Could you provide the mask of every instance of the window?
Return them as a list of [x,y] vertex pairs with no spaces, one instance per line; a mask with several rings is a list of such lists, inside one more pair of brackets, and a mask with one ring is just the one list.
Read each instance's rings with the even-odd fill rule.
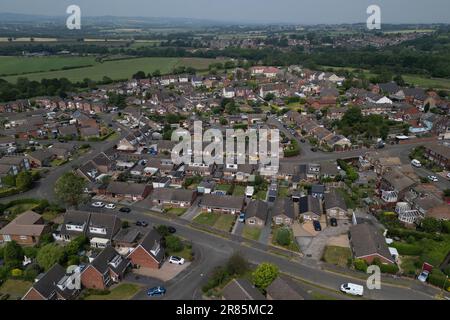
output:
[[11,241],[11,239],[10,235],[3,235],[3,238],[5,242],[7,242]]

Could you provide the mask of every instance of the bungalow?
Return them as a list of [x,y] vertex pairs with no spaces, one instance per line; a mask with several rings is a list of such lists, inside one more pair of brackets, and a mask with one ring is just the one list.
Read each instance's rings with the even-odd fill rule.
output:
[[305,300],[294,288],[291,282],[284,277],[279,276],[266,288],[266,296],[268,300]]
[[5,242],[14,241],[21,245],[34,245],[38,243],[41,236],[49,230],[48,226],[45,225],[44,221],[41,216],[33,211],[26,211],[18,216],[8,224],[1,229],[0,230],[0,243]]
[[51,166],[51,161],[56,158],[55,154],[51,152],[47,149],[43,149],[41,150],[37,150],[27,155],[32,167],[47,167]]
[[296,213],[294,207],[294,203],[292,200],[285,198],[279,198],[275,201],[273,211],[273,218],[272,216],[273,222],[277,225],[292,225],[294,221],[296,218]]
[[56,264],[48,270],[43,276],[38,279],[22,298],[22,300],[68,300],[75,299],[80,291],[80,288],[77,288],[76,284],[78,273],[67,273],[65,269],[59,264]]
[[11,174],[16,175],[20,172],[24,170],[30,170],[31,166],[29,161],[27,157],[21,156],[5,156],[1,158],[0,159],[0,165],[6,165],[10,167],[11,169]]
[[345,202],[342,196],[342,195],[339,194],[337,190],[333,189],[329,192],[325,193],[324,198],[324,206],[326,215],[330,218],[334,218],[343,219],[348,217],[348,210]]
[[134,201],[140,201],[146,198],[150,193],[151,189],[151,185],[124,182],[114,181],[108,185],[106,191],[106,195],[112,198],[123,200],[127,199]]
[[150,197],[151,201],[154,206],[161,206],[165,208],[186,208],[192,205],[196,197],[196,193],[192,190],[181,189],[161,188],[157,188],[159,189],[154,189]]
[[197,192],[201,194],[211,194],[215,189],[216,184],[213,180],[205,179],[197,186]]
[[136,228],[132,227],[128,227],[120,230],[114,237],[113,240],[114,247],[121,255],[125,256],[129,254],[138,244],[140,240],[141,236],[140,231]]
[[377,258],[384,264],[395,264],[395,261],[390,252],[383,235],[373,226],[367,223],[360,224],[357,224],[350,227],[350,242],[353,254],[355,259],[362,259],[371,264]]
[[261,227],[265,226],[267,220],[269,207],[266,202],[259,200],[254,200],[249,203],[245,211],[245,222],[247,225]]
[[258,289],[253,286],[248,280],[244,279],[233,279],[223,288],[222,292],[222,296],[223,300],[234,300],[238,301],[253,300],[265,300],[265,298]]
[[322,213],[322,207],[321,200],[318,198],[317,198],[310,195],[302,197],[301,197],[299,201],[299,214],[306,220],[319,220]]
[[118,283],[123,279],[124,275],[131,264],[130,260],[121,256],[112,246],[105,247],[81,273],[81,283],[85,288],[104,290],[114,283]]
[[214,212],[225,213],[238,214],[242,211],[244,204],[244,197],[221,195],[208,194],[204,195],[200,202],[199,206],[201,207],[204,212]]
[[396,202],[404,198],[405,194],[409,191],[410,188],[416,185],[416,182],[397,168],[394,168],[382,176],[380,188],[382,194],[381,197],[384,201],[389,202]]
[[159,269],[164,261],[165,256],[165,252],[164,247],[162,244],[162,237],[155,229],[150,230],[143,239],[141,243],[132,250],[127,257],[135,268],[141,268],[139,267],[154,269]]

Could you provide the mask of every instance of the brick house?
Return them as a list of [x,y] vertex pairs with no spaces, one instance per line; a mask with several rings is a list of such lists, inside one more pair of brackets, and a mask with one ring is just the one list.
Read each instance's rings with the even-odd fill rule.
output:
[[294,204],[291,200],[284,198],[279,198],[281,199],[277,199],[274,205],[273,212],[273,220],[276,225],[291,225],[294,221],[296,217],[296,213],[294,208]]
[[244,204],[244,197],[221,195],[208,194],[204,195],[199,205],[202,209],[202,211],[207,212],[229,213],[234,214],[238,214],[242,211]]
[[156,206],[162,206],[165,208],[186,208],[191,206],[196,197],[196,192],[192,190],[180,189],[160,188],[156,188],[158,189],[154,189],[150,197],[152,202]]
[[248,205],[246,209],[245,216],[245,222],[247,225],[261,227],[265,226],[268,215],[268,206],[266,202],[259,200],[254,200],[256,201],[251,201]]
[[165,252],[164,247],[162,243],[162,237],[157,231],[153,229],[146,234],[141,243],[130,252],[127,258],[131,260],[132,265],[136,267],[150,268],[153,269],[159,269],[161,266],[165,256]]
[[108,186],[106,190],[106,195],[113,198],[124,199],[128,199],[134,201],[140,201],[146,198],[149,194],[151,190],[151,186],[149,185],[142,184],[113,181]]
[[81,273],[81,282],[83,286],[87,288],[104,290],[114,283],[120,282],[123,278],[127,270],[130,266],[130,261],[126,258],[122,257],[112,246],[105,247]]
[[435,143],[433,144],[425,145],[425,149],[426,155],[425,155],[429,160],[433,162],[437,165],[441,166],[446,169],[450,169],[450,148],[446,146],[439,144]]
[[26,211],[18,216],[8,224],[0,230],[0,243],[5,242],[14,241],[21,245],[34,245],[38,243],[41,236],[45,233],[49,231],[49,227],[44,223],[42,216],[32,211]]

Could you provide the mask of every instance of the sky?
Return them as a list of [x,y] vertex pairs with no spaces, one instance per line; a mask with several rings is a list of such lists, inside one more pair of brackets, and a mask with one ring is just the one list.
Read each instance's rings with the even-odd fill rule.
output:
[[89,16],[123,16],[192,18],[242,23],[285,23],[308,24],[328,24],[365,22],[368,17],[366,10],[369,5],[375,4],[380,6],[382,23],[450,23],[450,0],[0,0],[0,12],[58,16],[65,15],[66,9],[69,5],[74,4],[80,6],[82,15]]

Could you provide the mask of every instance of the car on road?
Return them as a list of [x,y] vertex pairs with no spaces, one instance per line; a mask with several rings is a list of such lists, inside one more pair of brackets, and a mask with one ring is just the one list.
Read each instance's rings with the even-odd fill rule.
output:
[[318,150],[318,149],[314,147],[312,148],[311,149],[312,152],[317,152]]
[[313,224],[315,231],[320,231],[322,230],[320,222],[316,220],[315,221],[314,219]]
[[346,283],[341,285],[340,290],[342,292],[351,295],[359,296],[363,296],[364,291],[364,287],[360,285],[350,283]]
[[116,209],[116,205],[111,203],[110,203],[106,205],[105,204],[105,209],[109,209],[112,210]]
[[148,225],[149,224],[145,221],[136,221],[136,226],[138,226],[147,227]]
[[155,287],[148,289],[147,294],[149,296],[161,296],[165,294],[166,293],[166,289],[165,288],[161,286],[156,286],[158,287]]
[[102,202],[95,202],[91,204],[91,206],[97,208],[101,208],[105,206],[106,205]]
[[245,221],[245,213],[240,213],[238,220],[239,222],[244,223]]
[[420,168],[422,165],[420,161],[415,159],[414,158],[411,162],[411,165],[415,167]]
[[183,265],[185,263],[185,259],[181,257],[175,256],[170,256],[169,261],[169,263],[174,264]]
[[175,233],[176,233],[176,228],[172,227],[173,226],[168,226],[167,231],[168,229],[168,232],[172,234]]
[[330,221],[330,225],[334,227],[337,227],[338,226],[337,219],[335,218],[331,218]]
[[434,182],[438,182],[439,181],[437,177],[432,175],[430,175],[427,177],[430,181]]
[[429,275],[429,271],[425,270],[423,270],[418,277],[418,280],[421,282],[425,283],[427,280]]
[[120,212],[127,213],[131,212],[131,209],[127,207],[123,207],[119,209]]

